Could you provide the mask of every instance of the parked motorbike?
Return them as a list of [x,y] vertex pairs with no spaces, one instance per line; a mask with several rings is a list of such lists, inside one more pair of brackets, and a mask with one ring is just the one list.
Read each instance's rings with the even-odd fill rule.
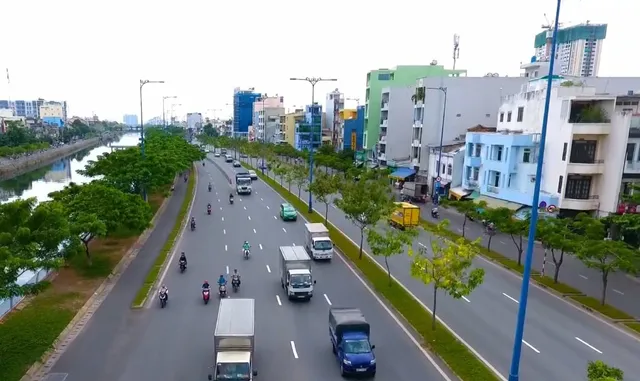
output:
[[202,292],[202,297],[205,305],[208,304],[210,297],[210,290],[208,289],[203,289]]
[[160,292],[159,297],[161,308],[163,308],[165,307],[167,303],[168,297],[167,293]]
[[220,298],[225,298],[227,295],[227,290],[225,285],[220,285],[219,288],[219,294]]

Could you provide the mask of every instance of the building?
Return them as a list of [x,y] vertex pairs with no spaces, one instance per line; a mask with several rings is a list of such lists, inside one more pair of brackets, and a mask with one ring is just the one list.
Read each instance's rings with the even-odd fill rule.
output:
[[125,114],[123,117],[123,124],[127,126],[134,127],[138,125],[138,119],[137,115],[133,114]]
[[59,127],[63,127],[65,123],[66,117],[66,105],[62,103],[58,102],[44,102],[39,109],[39,115],[44,124]]
[[337,88],[332,92],[327,94],[325,106],[325,117],[326,129],[323,133],[323,136],[331,136],[331,143],[336,149],[342,145],[338,143],[342,135],[340,128],[342,125],[342,121],[340,117],[340,111],[344,108],[345,96]]
[[344,150],[348,149],[355,152],[363,149],[364,117],[365,106],[358,106],[356,110],[350,109],[344,109],[340,111],[340,119],[342,122],[340,129],[340,134],[338,142],[339,146]]
[[[588,87],[559,76],[554,82],[550,102],[547,136],[541,183],[540,203],[537,207],[566,216],[572,216],[582,212],[592,212],[600,217],[618,211],[620,189],[625,177],[625,166],[629,169],[634,166],[635,142],[628,140],[634,134],[630,128],[638,97],[617,97],[614,93],[598,94],[598,87],[613,90],[622,86],[633,86],[640,89],[639,79],[622,84],[600,78],[589,78],[595,82],[600,82],[600,86]],[[467,133],[466,141],[465,169],[463,175],[463,188],[468,191],[478,190],[482,198],[492,206],[504,206],[523,213],[532,207],[533,189],[536,178],[537,157],[546,92],[546,77],[529,81],[523,88],[522,92],[505,97],[499,111],[497,133]],[[628,155],[615,155],[626,146]],[[633,94],[632,90],[615,92]]]
[[196,112],[194,113],[187,113],[186,117],[187,121],[186,119],[187,128],[196,131],[202,128],[203,124],[202,123],[203,119],[201,113]]
[[381,91],[384,88],[415,85],[416,80],[423,77],[442,76],[466,76],[466,70],[448,70],[434,61],[431,65],[407,66],[398,66],[392,69],[380,69],[367,72],[366,85],[365,112],[365,130],[363,140],[364,148],[369,152],[371,157],[375,160],[376,144],[379,142]]
[[411,161],[409,145],[411,145],[414,103],[411,98],[415,93],[415,86],[399,86],[394,87],[382,88],[381,93],[379,131],[379,140],[378,144],[377,159],[381,166],[389,166],[408,165]]
[[265,94],[264,96],[255,100],[253,104],[253,109],[252,124],[255,130],[255,138],[261,141],[272,142],[276,141],[278,139],[278,135],[280,120],[280,116],[285,114],[284,101],[284,97],[280,96],[269,97]]
[[26,126],[26,118],[22,116],[14,116],[13,110],[5,108],[0,108],[0,133],[5,133],[8,126],[7,122],[17,122],[21,126]]
[[293,147],[299,150],[312,149],[310,148],[317,149],[322,143],[322,106],[315,103],[316,104],[305,106],[304,121],[296,123]]
[[39,119],[43,117],[40,112],[41,107],[46,104],[59,104],[62,108],[61,119],[67,120],[67,101],[55,102],[48,102],[43,99],[39,99],[37,100],[17,100],[13,101],[9,100],[0,100],[0,109],[9,109],[13,110],[14,115],[23,117]]
[[[607,24],[591,24],[587,21],[586,23],[565,28],[559,29],[557,39],[556,57],[559,70],[558,74],[567,76],[586,77],[596,77],[598,74],[603,41],[606,37],[607,29]],[[549,61],[551,50],[553,30],[547,30],[536,35],[534,45],[536,58],[540,61]]]
[[465,154],[465,140],[443,143],[442,148],[442,155],[440,155],[440,145],[429,146],[429,166],[427,172],[429,189],[439,189],[438,193],[442,195],[449,194],[450,189],[455,198],[458,193],[466,195],[461,188]]
[[246,90],[240,90],[240,88],[234,88],[233,110],[234,114],[233,121],[233,136],[248,135],[249,127],[252,123],[253,115],[253,105],[256,99],[260,98],[262,94],[255,93],[253,88]]
[[303,123],[305,119],[305,114],[303,109],[295,109],[295,111],[281,115],[280,120],[280,124],[279,128],[280,132],[280,141],[287,143],[292,146],[295,146],[295,139],[296,127],[299,123]]

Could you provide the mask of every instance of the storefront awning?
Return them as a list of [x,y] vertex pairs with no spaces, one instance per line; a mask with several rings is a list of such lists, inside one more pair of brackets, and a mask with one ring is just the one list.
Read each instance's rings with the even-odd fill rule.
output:
[[399,168],[388,176],[392,178],[403,180],[415,174],[417,172],[413,169],[409,168]]
[[454,187],[456,188],[451,188],[449,191],[449,196],[457,200],[461,200],[460,199],[468,196],[469,195],[474,191],[470,190],[466,190],[461,187]]
[[495,198],[483,195],[481,195],[474,200],[476,202],[485,201],[488,207],[493,209],[500,208],[506,208],[515,211],[524,206],[518,203],[511,202]]

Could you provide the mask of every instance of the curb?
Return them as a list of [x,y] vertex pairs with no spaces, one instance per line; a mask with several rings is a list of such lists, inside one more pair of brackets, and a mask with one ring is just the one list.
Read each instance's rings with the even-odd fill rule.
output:
[[116,284],[122,274],[128,267],[138,254],[155,228],[157,221],[164,212],[171,197],[167,197],[163,202],[150,222],[151,226],[144,231],[133,245],[125,254],[112,271],[81,308],[70,322],[52,344],[52,348],[43,355],[40,360],[33,364],[19,381],[35,381],[44,380],[48,373],[52,368],[66,349],[81,332],[86,324],[97,310]]
[[[180,236],[176,236],[169,251],[166,256],[155,280],[153,284],[149,289],[145,297],[140,304],[131,307],[131,309],[142,309],[147,303],[151,294],[154,293],[158,286],[159,281],[164,277],[163,273],[169,262],[173,258],[177,244],[181,241],[184,232],[187,226],[189,220],[188,215],[190,215],[194,203],[197,190],[198,180],[198,166],[193,164],[195,180],[194,178],[194,185],[191,200],[187,209],[190,212],[184,216]],[[184,197],[187,197],[186,193]]]

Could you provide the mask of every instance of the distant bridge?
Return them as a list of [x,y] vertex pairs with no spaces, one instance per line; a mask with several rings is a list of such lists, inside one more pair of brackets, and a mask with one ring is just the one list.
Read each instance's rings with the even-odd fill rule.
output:
[[134,126],[127,126],[125,129],[129,131],[140,131],[141,127],[138,125]]
[[116,151],[123,150],[129,148],[133,147],[132,146],[118,145],[109,143],[108,146],[110,148],[111,152]]

